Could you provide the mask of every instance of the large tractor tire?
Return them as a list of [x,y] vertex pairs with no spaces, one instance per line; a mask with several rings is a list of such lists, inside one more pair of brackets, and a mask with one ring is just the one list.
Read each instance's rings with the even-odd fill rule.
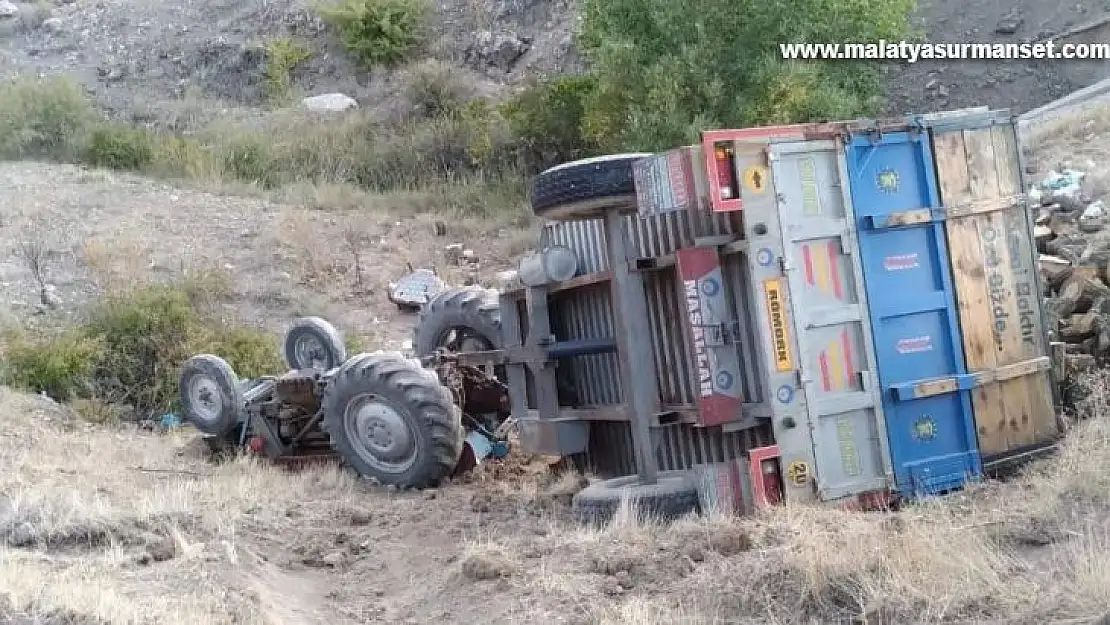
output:
[[286,331],[284,339],[284,355],[287,365],[292,369],[298,370],[313,369],[320,371],[327,371],[342,364],[347,358],[344,340],[334,326],[319,317],[296,318]]
[[203,354],[191,357],[183,364],[179,377],[179,394],[182,407],[182,418],[202,432],[212,436],[224,436],[239,422],[244,401],[238,377],[227,362],[215,355]]
[[638,476],[627,476],[596,482],[576,494],[572,501],[572,511],[578,520],[585,523],[602,524],[610,521],[621,507],[623,499],[628,498],[635,511],[641,515],[665,521],[675,519],[700,509],[697,486],[689,473],[684,471],[667,471],[658,473],[656,484],[640,484]]
[[382,484],[405,488],[423,488],[435,486],[452,473],[462,452],[465,434],[459,409],[454,405],[450,391],[440,383],[435,373],[420,366],[419,361],[405,358],[399,353],[381,352],[355,356],[340,367],[325,392],[323,403],[324,416],[323,425],[334,447],[346,463],[362,476]]
[[497,291],[478,287],[462,287],[447,290],[437,295],[422,308],[413,334],[413,349],[417,358],[424,358],[443,348],[453,352],[468,351],[486,351],[500,349],[503,344],[501,328],[499,295]]
[[594,218],[602,216],[607,209],[620,205],[635,206],[636,192],[633,174],[633,164],[644,157],[653,156],[649,153],[630,153],[604,156],[570,162],[545,170],[535,177],[531,193],[531,205],[535,216],[557,221]]

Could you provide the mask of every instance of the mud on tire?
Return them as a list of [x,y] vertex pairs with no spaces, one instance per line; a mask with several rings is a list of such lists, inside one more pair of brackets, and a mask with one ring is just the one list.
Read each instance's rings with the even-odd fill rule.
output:
[[663,520],[672,520],[699,509],[699,503],[696,483],[687,471],[665,471],[658,473],[656,484],[640,484],[638,476],[625,476],[593,483],[575,495],[572,501],[572,508],[575,518],[584,523],[601,524],[610,521],[621,507],[623,498],[628,497],[633,507],[641,514]]
[[481,350],[498,349],[503,345],[501,330],[499,295],[497,291],[478,287],[461,287],[447,290],[437,295],[422,308],[413,334],[413,349],[417,358],[429,356],[444,346],[452,351],[459,351],[470,346]]
[[324,395],[324,428],[329,434],[333,446],[348,465],[361,475],[383,484],[406,488],[422,488],[434,486],[451,474],[461,454],[465,433],[458,408],[454,405],[450,391],[440,383],[434,372],[421,367],[418,360],[404,358],[400,353],[358,354],[340,367]]
[[635,205],[636,195],[633,173],[633,164],[642,158],[653,155],[648,153],[630,153],[604,156],[570,162],[546,170],[535,176],[531,193],[531,207],[535,215],[552,220],[586,219],[601,216],[606,208],[621,204]]

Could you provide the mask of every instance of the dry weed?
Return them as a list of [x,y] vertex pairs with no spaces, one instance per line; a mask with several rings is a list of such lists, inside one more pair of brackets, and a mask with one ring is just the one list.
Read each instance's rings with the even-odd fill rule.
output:
[[174,451],[182,451],[192,437],[178,434],[167,439],[143,433],[95,428],[73,420],[51,402],[0,389],[0,465],[9,468],[0,475],[0,584],[19,610],[34,613],[67,610],[113,623],[202,623],[253,622],[250,598],[237,595],[218,571],[232,559],[242,532],[252,524],[265,524],[284,517],[289,508],[316,497],[329,499],[325,511],[354,501],[354,486],[349,476],[332,468],[292,474],[247,459],[216,466]]
[[77,256],[88,271],[90,280],[95,287],[103,293],[117,293],[128,292],[138,285],[146,282],[153,262],[152,258],[153,248],[138,237],[124,233],[119,233],[109,241],[97,239],[88,240],[79,246]]

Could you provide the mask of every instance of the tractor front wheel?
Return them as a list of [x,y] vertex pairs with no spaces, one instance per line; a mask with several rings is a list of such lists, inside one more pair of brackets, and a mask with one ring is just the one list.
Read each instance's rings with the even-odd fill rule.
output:
[[435,373],[420,366],[419,361],[405,358],[399,353],[358,354],[337,371],[323,396],[324,424],[333,445],[345,462],[361,475],[383,484],[406,488],[424,488],[434,486],[452,473],[462,452],[465,433],[459,409],[455,406],[450,391],[441,384]]
[[203,433],[214,436],[223,436],[238,423],[243,405],[243,399],[238,377],[226,361],[216,355],[202,354],[189,358],[182,366],[179,378],[179,390],[183,420],[192,424]]

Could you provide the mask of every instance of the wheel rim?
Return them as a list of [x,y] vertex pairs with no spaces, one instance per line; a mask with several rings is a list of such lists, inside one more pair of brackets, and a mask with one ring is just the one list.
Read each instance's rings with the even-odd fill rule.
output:
[[443,331],[436,342],[437,348],[445,348],[449,351],[458,353],[459,352],[490,351],[494,349],[493,343],[471,328],[463,327],[452,327]]
[[206,423],[211,423],[216,421],[224,411],[223,394],[215,380],[205,376],[193,377],[188,387],[188,395],[195,418]]
[[294,344],[294,352],[297,359],[297,363],[303,368],[309,368],[319,370],[325,370],[329,368],[331,364],[328,357],[327,350],[321,342],[310,336],[302,336],[297,338]]
[[412,467],[419,454],[421,442],[405,415],[386,399],[371,393],[358,396],[348,404],[344,417],[344,426],[347,437],[352,442],[356,452],[366,462],[379,471],[390,474],[402,473]]

